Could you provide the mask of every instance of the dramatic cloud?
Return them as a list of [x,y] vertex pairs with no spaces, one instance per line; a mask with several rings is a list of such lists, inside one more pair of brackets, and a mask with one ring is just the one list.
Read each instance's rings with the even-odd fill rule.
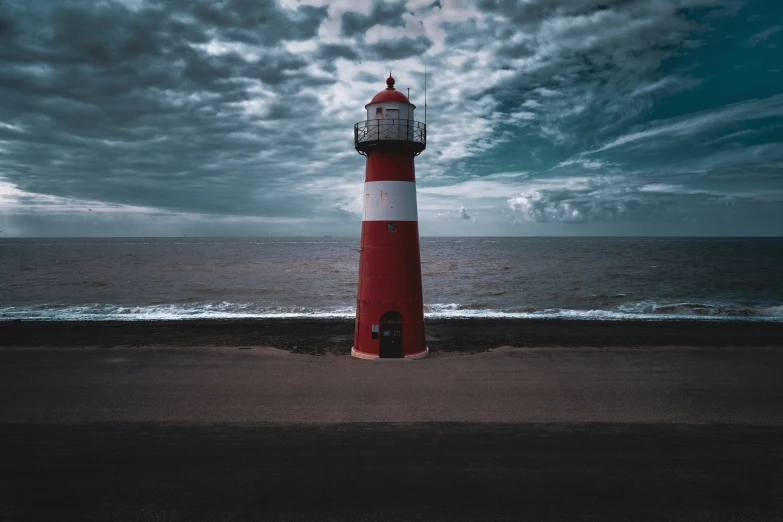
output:
[[405,27],[405,23],[402,16],[406,11],[405,1],[391,2],[387,3],[376,0],[372,3],[372,8],[369,14],[364,14],[359,12],[351,11],[343,13],[341,19],[341,35],[345,37],[354,37],[358,36],[362,37],[368,30],[377,25],[383,25],[389,27]]
[[692,233],[779,234],[783,232],[783,82],[778,63],[783,7],[758,0],[576,0],[572,1],[432,0],[103,0],[0,0],[0,228],[4,235],[359,234],[364,160],[352,148],[352,127],[391,69],[402,92],[410,88],[417,119],[424,120],[424,70],[426,66],[428,148],[417,160],[420,228],[426,234],[577,234]]

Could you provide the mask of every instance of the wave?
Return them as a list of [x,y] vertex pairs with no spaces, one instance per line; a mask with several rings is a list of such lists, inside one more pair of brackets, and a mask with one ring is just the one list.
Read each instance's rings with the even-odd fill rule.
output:
[[[0,321],[21,320],[64,321],[135,321],[158,320],[221,319],[346,319],[355,317],[355,309],[351,307],[322,308],[295,306],[275,306],[265,307],[252,303],[237,303],[224,301],[181,304],[155,304],[136,306],[109,304],[87,304],[77,305],[58,303],[49,303],[31,306],[15,306],[0,308]],[[520,307],[503,309],[489,309],[484,302],[462,303],[440,303],[425,305],[424,314],[426,318],[549,319],[568,319],[610,321],[633,320],[694,320],[783,322],[783,305],[753,307],[725,304],[711,304],[687,302],[662,304],[650,302],[628,303],[609,309],[579,309]]]
[[646,301],[635,303],[630,303],[619,306],[618,311],[626,313],[639,314],[666,315],[709,317],[773,317],[777,316],[783,318],[783,306],[761,306],[755,307],[721,303],[702,303],[686,302],[663,304]]
[[336,308],[331,310],[294,306],[259,307],[252,303],[234,303],[225,301],[218,303],[161,304],[130,306],[107,304],[65,305],[57,303],[53,303],[24,307],[10,307],[0,308],[0,321],[19,319],[23,320],[90,321],[112,320],[127,321],[152,320],[213,319],[291,318],[346,318],[355,316],[355,308]]
[[783,321],[783,305],[763,307],[747,307],[736,305],[688,303],[660,304],[648,302],[625,304],[612,309],[577,309],[522,307],[499,310],[476,309],[465,305],[454,303],[429,305],[425,306],[425,317],[440,318],[470,318],[502,318],[523,319],[527,318],[552,319],[613,320],[707,320],[732,321],[742,320],[753,321]]

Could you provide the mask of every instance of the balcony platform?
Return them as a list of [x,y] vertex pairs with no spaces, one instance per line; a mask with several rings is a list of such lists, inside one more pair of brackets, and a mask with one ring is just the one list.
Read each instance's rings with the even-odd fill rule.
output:
[[367,120],[359,122],[354,125],[354,140],[356,150],[361,154],[366,155],[375,148],[410,148],[415,156],[420,154],[426,147],[426,125],[419,121],[400,119],[379,119],[375,120]]

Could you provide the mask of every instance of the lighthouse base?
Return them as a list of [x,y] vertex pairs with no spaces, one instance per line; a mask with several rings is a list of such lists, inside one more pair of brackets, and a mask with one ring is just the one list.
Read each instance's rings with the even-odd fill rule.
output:
[[[407,355],[402,358],[383,358],[382,360],[386,361],[403,360],[410,360],[423,358],[428,356],[429,352],[428,347],[425,347],[425,351],[410,355]],[[352,346],[351,352],[351,356],[356,358],[370,360],[377,360],[382,359],[377,355],[369,354],[362,352],[356,351]]]

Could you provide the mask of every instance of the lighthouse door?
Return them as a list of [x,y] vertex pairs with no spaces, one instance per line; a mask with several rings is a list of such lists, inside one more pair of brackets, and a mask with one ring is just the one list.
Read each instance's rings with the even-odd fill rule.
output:
[[381,323],[380,328],[380,352],[379,354],[381,358],[403,358],[402,341],[402,325],[398,323]]
[[380,358],[403,358],[402,335],[402,318],[399,313],[391,311],[383,314],[380,323],[380,336],[379,340],[380,344],[379,355]]

